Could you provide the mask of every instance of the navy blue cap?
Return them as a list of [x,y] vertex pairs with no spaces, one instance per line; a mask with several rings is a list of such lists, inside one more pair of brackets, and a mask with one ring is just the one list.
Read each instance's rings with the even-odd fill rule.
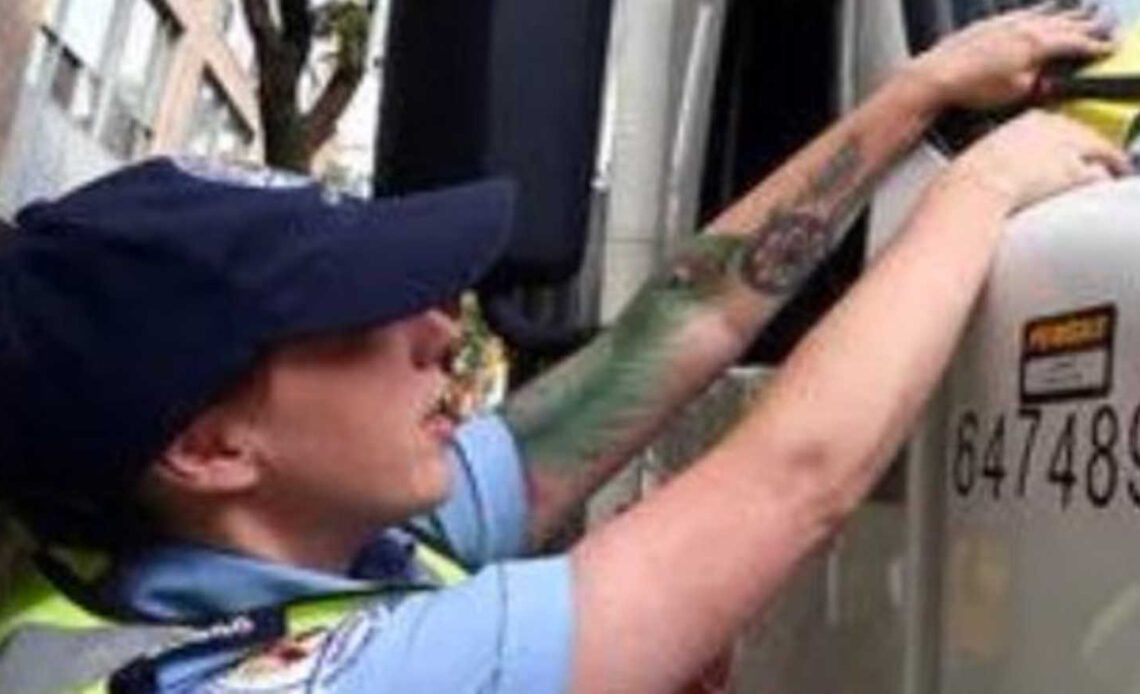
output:
[[372,201],[336,194],[297,175],[163,158],[127,167],[50,203],[31,204],[16,216],[18,231],[0,245],[0,496],[46,540],[106,546],[125,531],[115,517],[144,469],[191,419],[251,369],[265,350],[295,337],[389,323],[453,298],[476,282],[502,251],[509,231],[514,189],[505,181],[490,181],[396,199]]

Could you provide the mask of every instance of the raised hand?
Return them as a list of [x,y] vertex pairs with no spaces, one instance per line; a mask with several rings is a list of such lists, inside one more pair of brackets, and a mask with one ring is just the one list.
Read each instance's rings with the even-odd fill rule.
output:
[[1005,105],[1027,97],[1031,92],[1041,69],[1051,61],[1103,57],[1116,47],[1111,37],[1111,24],[1092,6],[1071,10],[1055,10],[1051,3],[1032,8],[1008,12],[976,23],[947,37],[903,68],[903,74],[933,88],[943,106],[984,109]]
[[1068,189],[1127,174],[1132,169],[1124,152],[1088,128],[1062,116],[1034,110],[1026,113],[979,140],[954,161],[945,175],[945,181],[979,185],[1002,198],[1012,211]]

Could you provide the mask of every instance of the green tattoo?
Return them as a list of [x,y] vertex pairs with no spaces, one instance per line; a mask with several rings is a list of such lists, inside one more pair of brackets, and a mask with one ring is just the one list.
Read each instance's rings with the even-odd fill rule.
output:
[[683,346],[673,340],[688,317],[710,299],[726,290],[732,264],[738,263],[747,240],[737,237],[703,234],[690,239],[670,267],[647,284],[631,302],[613,328],[561,366],[510,400],[504,413],[522,445],[526,459],[548,468],[573,469],[624,444],[630,429],[660,404],[663,374]]
[[668,267],[644,286],[612,328],[572,358],[513,397],[504,412],[528,460],[543,469],[572,472],[584,464],[637,443],[634,437],[638,426],[668,407],[665,376],[687,346],[677,340],[689,318],[743,280],[748,287],[768,296],[783,297],[795,290],[830,251],[844,218],[862,198],[872,171],[865,170],[859,144],[854,138],[839,148],[789,205],[778,207],[749,235],[701,234],[690,239]]

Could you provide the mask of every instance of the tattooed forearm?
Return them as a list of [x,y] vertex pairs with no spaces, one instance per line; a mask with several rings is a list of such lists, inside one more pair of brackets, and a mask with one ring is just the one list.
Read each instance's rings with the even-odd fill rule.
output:
[[615,324],[577,355],[511,397],[504,412],[528,461],[534,501],[532,531],[538,538],[561,513],[570,513],[587,494],[647,443],[671,414],[696,394],[744,349],[752,338],[836,246],[844,228],[879,176],[918,139],[935,112],[926,93],[895,81],[723,212],[712,225],[717,229],[696,236],[639,293]]
[[850,140],[837,150],[800,195],[789,205],[777,207],[758,227],[747,235],[749,239],[742,261],[739,266],[741,278],[756,291],[769,295],[784,296],[796,290],[832,249],[842,225],[850,211],[860,202],[867,189],[871,172],[864,172],[863,157],[857,140]]
[[579,469],[583,462],[595,460],[638,442],[632,434],[661,408],[666,374],[686,345],[677,343],[681,327],[695,310],[726,289],[732,265],[739,262],[746,242],[741,237],[702,235],[691,238],[669,267],[648,283],[631,303],[612,329],[556,370],[511,399],[505,412],[528,460],[544,469]]
[[641,290],[610,331],[565,364],[511,399],[505,412],[529,460],[545,468],[574,468],[640,442],[637,432],[666,409],[669,370],[680,363],[683,351],[692,347],[678,342],[682,327],[696,310],[707,309],[742,279],[751,289],[769,296],[783,296],[795,290],[832,249],[844,218],[861,199],[867,177],[857,141],[851,140],[839,148],[786,207],[774,210],[748,234],[703,233],[690,239],[668,266]]

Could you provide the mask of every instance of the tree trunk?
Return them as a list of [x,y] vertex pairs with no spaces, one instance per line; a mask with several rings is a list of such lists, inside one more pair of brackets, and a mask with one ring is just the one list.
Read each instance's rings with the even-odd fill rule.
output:
[[264,139],[265,163],[270,166],[304,173],[309,171],[311,162],[305,147],[301,116],[297,107],[295,80],[288,66],[278,62],[262,69],[262,76],[258,88],[258,99]]
[[277,0],[281,24],[274,23],[266,0],[243,0],[243,6],[255,47],[259,74],[257,95],[264,142],[265,163],[273,167],[307,173],[311,171],[314,156],[335,131],[336,125],[356,90],[365,72],[363,59],[368,43],[367,25],[375,8],[371,1],[358,9],[365,14],[357,33],[345,32],[336,36],[339,46],[337,67],[309,113],[302,114],[297,101],[298,83],[309,58],[316,24],[306,0]]

